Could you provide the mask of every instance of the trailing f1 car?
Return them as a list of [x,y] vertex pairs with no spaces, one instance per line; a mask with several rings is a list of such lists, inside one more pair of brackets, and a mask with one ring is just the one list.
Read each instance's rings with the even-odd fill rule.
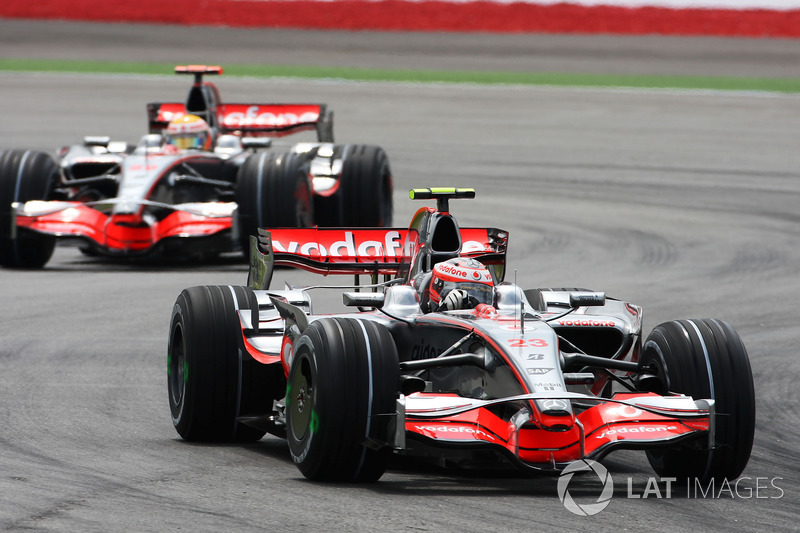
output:
[[[436,199],[438,208],[419,208],[407,229],[273,229],[252,238],[249,286],[199,286],[185,289],[176,300],[171,319],[168,350],[168,397],[176,431],[188,441],[255,441],[268,432],[287,439],[293,460],[304,475],[312,480],[375,481],[383,474],[392,453],[433,458],[466,468],[501,468],[512,465],[526,472],[559,472],[575,461],[602,458],[616,449],[643,449],[658,475],[707,480],[739,477],[748,462],[753,441],[755,410],[753,380],[746,349],[731,324],[713,319],[677,320],[659,324],[643,340],[641,307],[580,288],[522,288],[504,280],[508,231],[495,228],[461,228],[449,210],[450,199],[475,197],[473,189],[423,189],[411,191],[412,199]],[[288,265],[323,274],[370,275],[372,282],[343,293],[344,304],[355,308],[351,314],[313,315],[309,288],[269,289],[273,265]]]
[[[172,253],[206,255],[248,249],[249,236],[261,227],[350,226],[390,226],[392,214],[392,183],[388,157],[382,148],[373,145],[333,144],[333,114],[322,104],[222,104],[216,85],[202,79],[204,75],[221,75],[221,67],[178,66],[175,73],[195,76],[185,103],[148,103],[149,132],[135,146],[103,137],[85,137],[83,144],[63,147],[55,160],[46,153],[23,150],[0,151],[0,266],[39,269],[51,258],[56,241],[72,241],[88,253],[127,257]],[[296,143],[281,150],[270,149],[273,139],[306,130],[316,132],[317,142]]]

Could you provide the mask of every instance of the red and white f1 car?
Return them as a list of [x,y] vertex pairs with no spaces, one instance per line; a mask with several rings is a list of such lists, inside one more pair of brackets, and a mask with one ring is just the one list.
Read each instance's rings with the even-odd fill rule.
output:
[[[374,145],[334,144],[332,113],[322,104],[223,104],[215,85],[202,79],[204,75],[221,75],[221,67],[179,66],[174,71],[195,76],[185,103],[148,103],[149,131],[135,146],[104,137],[86,137],[82,144],[63,147],[55,160],[44,152],[20,150],[0,151],[0,266],[39,269],[51,258],[56,241],[75,243],[88,253],[119,257],[165,254],[204,255],[248,249],[249,236],[260,227],[349,226],[389,226],[392,218],[392,180],[387,154]],[[179,149],[166,141],[165,131],[173,120],[186,116],[199,117],[215,142],[200,149]],[[317,140],[269,150],[274,138],[308,130],[316,132]]]
[[[450,199],[474,197],[472,189],[422,189],[411,191],[412,199],[437,199],[437,208],[419,208],[407,229],[274,229],[252,240],[249,286],[202,286],[185,289],[176,300],[171,320],[168,353],[168,393],[173,422],[180,436],[189,441],[253,441],[268,432],[286,438],[295,463],[306,477],[316,480],[372,481],[380,478],[392,453],[438,458],[461,467],[499,468],[509,464],[529,472],[556,472],[581,459],[599,460],[616,449],[642,449],[658,475],[708,480],[739,477],[748,462],[753,441],[755,410],[753,380],[746,348],[730,324],[712,319],[676,320],[657,325],[643,342],[641,307],[583,289],[524,289],[503,280],[508,232],[494,228],[460,228],[448,207]],[[495,278],[494,302],[463,310],[423,312],[416,282],[437,264],[455,257],[472,258],[487,266]],[[353,313],[314,316],[308,288],[269,289],[273,265],[288,265],[324,274],[371,275],[371,284],[343,294],[344,304],[356,308]]]

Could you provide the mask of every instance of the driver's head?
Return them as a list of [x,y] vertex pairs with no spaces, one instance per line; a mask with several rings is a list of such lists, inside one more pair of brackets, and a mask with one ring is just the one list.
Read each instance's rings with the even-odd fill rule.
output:
[[467,258],[456,258],[438,263],[433,267],[429,292],[431,310],[439,310],[445,300],[452,291],[459,290],[464,297],[459,299],[462,303],[458,308],[465,309],[472,308],[481,303],[492,305],[494,301],[494,285],[492,276],[488,269],[481,263],[473,259]]
[[203,119],[198,116],[190,114],[185,114],[173,120],[169,123],[165,132],[166,141],[180,150],[209,150],[211,146],[212,138],[210,127]]

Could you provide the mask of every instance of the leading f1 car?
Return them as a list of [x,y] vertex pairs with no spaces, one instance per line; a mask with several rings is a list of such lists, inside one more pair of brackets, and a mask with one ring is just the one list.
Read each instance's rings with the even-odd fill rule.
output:
[[[674,320],[658,325],[643,339],[641,307],[581,288],[522,288],[505,280],[508,231],[495,228],[460,227],[448,206],[452,199],[474,197],[474,191],[461,189],[413,189],[413,199],[435,199],[438,206],[418,209],[408,228],[273,229],[252,239],[249,286],[202,286],[185,289],[178,298],[171,317],[168,351],[168,395],[174,427],[188,441],[256,441],[268,432],[287,439],[293,460],[304,475],[312,480],[375,481],[382,475],[392,454],[424,457],[465,468],[498,469],[511,465],[525,472],[559,472],[577,460],[600,460],[615,449],[643,450],[658,475],[706,480],[739,477],[748,462],[753,440],[755,411],[753,381],[746,348],[731,324],[713,319]],[[353,312],[314,315],[310,292],[331,287],[270,289],[273,265],[287,265],[322,274],[368,275],[370,283],[353,285],[342,297]]]
[[[56,159],[43,152],[28,150],[0,150],[0,267],[41,268],[50,260],[56,242],[77,244],[87,254],[126,258],[160,255],[179,257],[205,256],[248,249],[249,236],[259,227],[350,226],[390,226],[392,214],[392,184],[388,157],[382,148],[373,145],[333,144],[333,113],[323,104],[274,104],[222,103],[216,86],[202,77],[223,74],[220,67],[196,65],[175,67],[176,73],[195,76],[185,102],[155,102],[147,105],[149,130],[136,145],[103,137],[86,137],[83,143],[62,148]],[[316,132],[316,141],[298,143],[279,149],[272,143],[276,138],[304,131]]]

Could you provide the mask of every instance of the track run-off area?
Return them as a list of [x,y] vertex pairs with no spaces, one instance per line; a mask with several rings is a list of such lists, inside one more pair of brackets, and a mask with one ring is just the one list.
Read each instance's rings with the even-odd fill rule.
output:
[[40,0],[36,2],[21,0],[6,0],[0,7],[0,17],[105,22],[126,22],[237,27],[340,30],[418,31],[581,34],[682,35],[790,38],[800,37],[800,2],[793,0],[578,0],[564,2],[556,0],[500,1],[443,0],[174,0],[168,3],[157,0],[139,0],[132,4],[123,0],[85,0],[77,4],[69,0]]

